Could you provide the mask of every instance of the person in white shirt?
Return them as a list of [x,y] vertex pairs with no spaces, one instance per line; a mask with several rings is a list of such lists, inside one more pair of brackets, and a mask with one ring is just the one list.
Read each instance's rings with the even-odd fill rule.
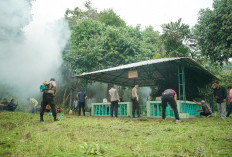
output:
[[111,109],[111,117],[113,117],[113,109],[115,113],[115,117],[117,117],[118,111],[118,102],[120,102],[119,96],[117,90],[114,86],[115,85],[110,85],[109,95],[110,95],[111,106],[110,111]]

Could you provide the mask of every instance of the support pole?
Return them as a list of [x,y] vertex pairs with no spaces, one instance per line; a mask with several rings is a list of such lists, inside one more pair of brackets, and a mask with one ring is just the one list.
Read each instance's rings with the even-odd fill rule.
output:
[[84,92],[87,93],[87,90],[88,80],[89,79],[85,78],[84,87]]
[[178,65],[177,70],[178,68],[178,80],[179,94],[179,100],[183,100],[186,101],[186,92],[185,88],[186,90],[185,85],[185,69],[183,63],[182,65]]
[[185,74],[184,65],[180,66],[182,67],[182,80],[183,94],[183,100],[186,101],[186,97],[185,84]]
[[180,101],[181,99],[181,88],[180,83],[181,85],[180,80],[180,66],[179,64],[177,68],[178,70],[178,86],[179,94],[178,95]]
[[[87,90],[88,80],[89,79],[85,78],[84,85],[84,92],[87,96]],[[84,108],[85,106],[85,112],[86,110],[86,102],[85,104]]]

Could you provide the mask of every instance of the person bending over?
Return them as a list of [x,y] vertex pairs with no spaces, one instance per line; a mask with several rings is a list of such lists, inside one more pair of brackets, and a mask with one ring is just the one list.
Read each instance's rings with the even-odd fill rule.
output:
[[175,116],[176,120],[176,122],[180,122],[179,114],[178,113],[176,101],[177,101],[177,96],[176,92],[172,89],[166,89],[162,94],[162,99],[161,97],[162,103],[162,119],[166,119],[166,111],[167,103],[169,103],[171,107],[174,111]]

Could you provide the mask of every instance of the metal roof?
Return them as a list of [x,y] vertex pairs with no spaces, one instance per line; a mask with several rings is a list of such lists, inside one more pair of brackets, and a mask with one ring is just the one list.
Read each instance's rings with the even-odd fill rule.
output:
[[[154,86],[156,89],[157,95],[160,95],[164,89],[170,88],[180,92],[180,85],[183,78],[180,74],[184,73],[185,79],[186,96],[188,100],[195,98],[199,93],[198,87],[204,88],[210,83],[214,80],[218,78],[212,74],[199,64],[190,58],[182,57],[177,57],[175,58],[167,58],[155,59],[134,63],[115,67],[101,70],[87,73],[85,73],[78,75],[73,76],[79,78],[106,83],[109,83],[122,86],[132,87],[136,84],[142,87],[147,86]],[[128,72],[134,70],[138,70],[138,78],[128,78]],[[181,67],[185,67],[183,71],[181,71]]]
[[[124,65],[106,69],[101,70],[87,73],[83,73],[79,75],[75,75],[74,77],[80,78],[84,78],[95,81],[125,86],[134,86],[135,83],[137,83],[141,86],[152,86],[157,85],[157,81],[166,81],[173,82],[177,80],[177,69],[178,65],[184,65],[185,67],[185,71],[187,71],[187,73],[186,77],[187,77],[192,74],[192,77],[195,77],[199,75],[199,77],[203,78],[205,80],[203,82],[208,80],[209,81],[213,79],[217,79],[216,77],[199,64],[190,58],[182,57],[178,57],[174,58],[167,58],[155,59]],[[138,73],[139,77],[134,79],[129,79],[128,76],[128,71],[130,71],[131,70],[138,70]]]
[[123,69],[135,68],[136,67],[147,65],[158,63],[171,61],[174,60],[181,59],[180,57],[178,58],[163,58],[150,60],[139,62],[123,65],[111,68],[101,70],[87,73],[83,73],[79,75],[75,75],[75,77],[78,77],[85,76],[93,74],[106,72],[111,71],[115,71]]

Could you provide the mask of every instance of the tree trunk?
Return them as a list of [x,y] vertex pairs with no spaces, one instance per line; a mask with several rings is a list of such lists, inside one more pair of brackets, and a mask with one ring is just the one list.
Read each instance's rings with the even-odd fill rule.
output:
[[69,103],[69,105],[72,109],[73,105],[73,89],[71,89]]
[[66,87],[63,97],[63,105],[65,105],[67,101],[69,96],[70,96],[70,92],[67,96],[66,98],[67,89]]

